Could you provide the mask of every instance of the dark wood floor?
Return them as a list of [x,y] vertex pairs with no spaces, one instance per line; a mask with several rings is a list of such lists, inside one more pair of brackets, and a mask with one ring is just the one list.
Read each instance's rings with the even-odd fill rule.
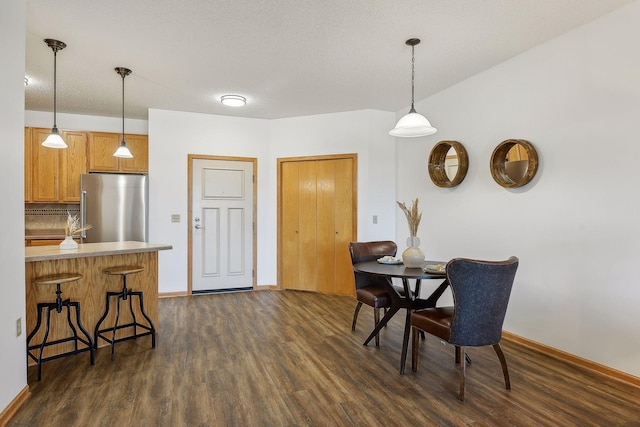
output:
[[420,371],[398,375],[402,321],[398,315],[381,334],[381,347],[361,345],[372,325],[372,310],[363,306],[356,333],[349,330],[355,301],[351,298],[290,291],[263,291],[165,299],[160,300],[158,346],[151,351],[149,337],[117,344],[115,361],[110,362],[108,349],[99,349],[95,367],[88,364],[88,353],[45,363],[41,382],[36,382],[35,369],[29,368],[28,380],[32,396],[7,425],[12,426],[219,426],[460,426],[640,426],[640,389],[575,367],[512,343],[502,343],[511,372],[512,391],[505,390],[499,363],[491,348],[469,349],[473,363],[467,370],[466,402],[457,400],[458,382],[452,348],[429,336],[421,345]]

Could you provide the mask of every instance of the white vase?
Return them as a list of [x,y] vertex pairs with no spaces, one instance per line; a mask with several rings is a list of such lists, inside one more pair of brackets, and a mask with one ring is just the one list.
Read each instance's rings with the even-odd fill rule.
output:
[[73,240],[72,236],[66,236],[64,241],[63,241],[59,244],[59,248],[63,250],[68,250],[77,249],[78,247],[78,243],[74,240]]
[[420,242],[420,238],[413,236],[407,238],[407,244],[408,248],[403,252],[402,257],[405,267],[410,268],[422,268],[425,259],[425,255],[423,251],[419,248]]

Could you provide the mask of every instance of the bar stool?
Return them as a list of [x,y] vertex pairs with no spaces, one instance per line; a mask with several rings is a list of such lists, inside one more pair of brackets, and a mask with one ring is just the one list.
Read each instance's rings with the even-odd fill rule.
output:
[[[47,303],[38,303],[37,307],[38,311],[37,323],[33,330],[27,337],[27,355],[37,363],[37,380],[41,381],[41,367],[44,362],[63,357],[80,353],[86,351],[90,351],[90,364],[95,365],[94,354],[94,344],[91,337],[82,324],[80,316],[80,303],[76,301],[71,301],[68,299],[62,300],[61,296],[62,292],[60,288],[62,284],[74,282],[80,280],[83,276],[78,273],[65,273],[36,277],[33,281],[34,284],[42,286],[56,284],[56,301]],[[67,321],[73,335],[69,337],[47,342],[48,337],[50,330],[50,316],[52,309],[58,313],[62,312],[63,307],[67,307]],[[61,344],[70,341],[74,341],[74,350],[47,357],[42,357],[45,347]],[[40,328],[42,321],[42,313],[46,311],[45,332],[41,344],[29,345],[31,340],[36,334]],[[78,335],[76,328],[73,324],[71,318],[71,307],[75,308],[77,326],[86,338],[86,340]],[[83,348],[78,348],[78,341],[87,346]],[[38,349],[38,353],[37,358],[31,351]]]
[[[108,275],[117,275],[122,276],[122,280],[123,286],[121,291],[117,292],[107,292],[106,297],[106,308],[104,313],[96,325],[94,335],[94,342],[95,348],[97,348],[99,338],[109,342],[111,346],[111,360],[114,360],[115,356],[114,347],[115,343],[148,335],[151,335],[152,343],[152,348],[155,348],[155,343],[156,331],[153,323],[151,319],[144,310],[143,295],[143,291],[134,291],[128,288],[126,283],[127,275],[144,271],[144,267],[138,266],[121,266],[104,269],[102,272]],[[130,323],[119,325],[120,307],[120,300],[129,300],[129,307],[132,319]],[[108,328],[100,329],[100,327],[109,314],[111,297],[115,297],[117,303],[115,321],[113,326]],[[138,297],[140,311],[148,323],[148,325],[142,324],[137,321],[132,302],[134,296]],[[129,336],[123,337],[116,339],[116,331],[126,328],[133,328],[133,334]],[[107,332],[112,333],[110,338],[104,335],[102,335]],[[138,328],[144,329],[146,332],[138,332]]]

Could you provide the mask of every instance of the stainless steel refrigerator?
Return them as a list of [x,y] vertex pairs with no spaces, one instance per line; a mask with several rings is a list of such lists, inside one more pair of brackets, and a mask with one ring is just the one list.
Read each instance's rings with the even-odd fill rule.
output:
[[81,225],[89,224],[93,227],[82,234],[83,243],[128,241],[148,242],[148,175],[116,174],[85,174],[81,175]]

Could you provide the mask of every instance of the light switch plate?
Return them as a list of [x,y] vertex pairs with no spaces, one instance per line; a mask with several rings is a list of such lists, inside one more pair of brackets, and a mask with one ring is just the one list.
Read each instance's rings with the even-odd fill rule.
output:
[[22,333],[21,318],[18,318],[16,321],[16,337],[19,337],[21,334]]
[[377,224],[378,222],[378,217],[377,215],[373,215],[373,224]]
[[171,214],[171,222],[175,223],[179,223],[180,221],[180,214]]

